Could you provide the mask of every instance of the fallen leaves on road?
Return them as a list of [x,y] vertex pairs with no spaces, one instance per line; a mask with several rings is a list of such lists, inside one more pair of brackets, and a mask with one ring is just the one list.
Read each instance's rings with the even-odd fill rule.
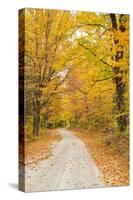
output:
[[33,166],[37,164],[37,162],[42,161],[40,160],[48,159],[51,155],[52,157],[52,152],[53,146],[57,141],[61,140],[61,136],[60,135],[58,132],[59,131],[55,129],[41,136],[40,137],[40,138],[31,142],[25,144],[25,165],[31,165]]
[[111,151],[111,150],[108,146],[101,142],[99,142],[98,138],[97,138],[95,133],[91,133],[74,131],[75,135],[79,137],[85,144],[87,149],[91,155],[101,172],[102,174],[102,178],[106,185],[109,186],[120,186],[129,185],[129,156],[127,155],[123,155],[119,153],[115,153]]

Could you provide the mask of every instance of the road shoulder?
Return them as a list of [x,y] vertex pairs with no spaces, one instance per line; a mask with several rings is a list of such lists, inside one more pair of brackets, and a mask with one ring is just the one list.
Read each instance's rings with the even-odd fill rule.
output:
[[125,186],[129,185],[129,164],[128,157],[126,157],[117,153],[112,153],[108,147],[104,144],[100,142],[96,136],[96,134],[92,132],[91,133],[89,132],[73,131],[74,134],[78,137],[84,142],[88,152],[90,153],[96,164],[100,170],[102,174],[102,178],[106,185],[109,186]]

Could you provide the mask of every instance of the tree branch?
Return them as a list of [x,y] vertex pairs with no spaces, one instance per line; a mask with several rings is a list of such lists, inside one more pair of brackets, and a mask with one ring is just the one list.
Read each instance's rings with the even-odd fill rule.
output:
[[102,59],[100,58],[98,58],[98,57],[94,52],[90,51],[90,49],[89,48],[85,46],[80,43],[78,43],[81,47],[92,53],[95,57],[97,57],[99,61],[106,65],[107,65],[112,68],[112,66],[108,63]]
[[87,24],[82,24],[74,27],[72,28],[76,28],[72,33],[71,35],[76,31],[81,28],[83,27],[92,26],[101,27],[106,30],[107,29],[104,25],[95,23],[91,24],[92,23],[85,23]]
[[112,30],[112,28],[109,28],[105,30],[99,37],[100,38],[107,32]]
[[68,72],[64,78],[58,83],[56,85],[52,92],[48,95],[47,99],[41,103],[41,107],[42,107],[48,103],[51,97],[52,96],[56,93],[54,92],[57,91],[58,87],[63,84],[63,83],[67,78],[70,72],[69,70]]
[[113,77],[106,77],[108,78],[98,79],[94,81],[95,83],[104,81],[115,78]]
[[70,72],[71,71],[68,71],[65,77],[58,83],[57,84],[55,87],[54,91],[56,91],[59,86],[63,84],[63,83],[67,78]]

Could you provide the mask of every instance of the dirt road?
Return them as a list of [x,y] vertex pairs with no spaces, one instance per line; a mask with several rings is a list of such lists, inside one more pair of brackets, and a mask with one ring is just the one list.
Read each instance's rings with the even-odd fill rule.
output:
[[65,129],[59,129],[59,131],[62,137],[62,140],[55,144],[53,150],[53,155],[49,159],[40,161],[37,165],[35,169],[30,166],[26,167],[25,179],[26,177],[25,187],[27,192],[38,191],[60,190],[69,189],[77,189],[95,187],[103,187],[104,185],[100,179],[101,175],[99,170],[96,166],[94,162],[88,153],[84,144],[79,138],[75,136],[72,132]]

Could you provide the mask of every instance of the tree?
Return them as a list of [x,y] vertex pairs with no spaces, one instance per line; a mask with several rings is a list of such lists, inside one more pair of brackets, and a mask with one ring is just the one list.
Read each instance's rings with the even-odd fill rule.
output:
[[[60,72],[65,70],[66,66],[66,57],[64,56],[64,52],[68,48],[68,43],[66,43],[67,34],[69,17],[69,13],[64,11],[58,11],[40,10],[38,9],[34,10],[26,10],[26,18],[25,22],[26,32],[25,40],[26,48],[26,80],[27,94],[29,94],[27,100],[28,103],[31,95],[32,97],[33,121],[33,135],[36,136],[39,134],[40,113],[43,107],[46,106],[50,99],[55,93],[59,86],[64,82],[68,75],[68,72],[66,73],[64,78],[60,73]],[[56,17],[56,21],[54,20]],[[63,24],[62,22],[63,19]]]
[[[123,61],[125,54],[123,43],[120,38],[121,36],[123,40],[124,39],[123,36],[127,30],[127,26],[128,26],[127,22],[128,20],[128,16],[122,14],[117,18],[115,14],[110,14],[111,24],[112,22],[113,37],[115,52],[115,53],[112,57],[112,58],[115,62],[114,66],[113,67],[114,76],[114,81],[116,88],[116,101],[118,113],[117,121],[118,119],[118,125],[120,129],[120,131],[125,131],[127,124],[127,117],[125,101],[125,97],[124,95],[125,91],[126,83],[124,80],[124,75],[127,74],[127,70],[128,70],[127,66],[122,67],[121,65]],[[127,37],[127,32],[126,35]],[[127,63],[125,64],[127,65]]]

